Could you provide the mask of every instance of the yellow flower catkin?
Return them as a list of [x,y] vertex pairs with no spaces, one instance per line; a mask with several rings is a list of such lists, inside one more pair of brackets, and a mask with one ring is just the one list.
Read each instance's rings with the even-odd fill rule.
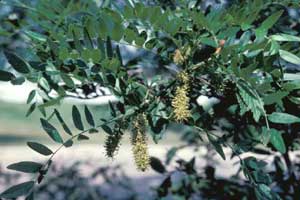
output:
[[172,101],[172,105],[174,113],[174,117],[176,121],[180,122],[186,120],[190,117],[191,117],[191,111],[189,110],[189,106],[190,98],[188,97],[189,83],[189,78],[187,73],[185,72],[181,72],[178,74],[178,78],[182,83],[182,85],[176,88],[175,95]]
[[184,86],[188,87],[189,81],[189,77],[187,72],[183,71],[179,73],[178,73],[177,77],[179,80],[180,81],[181,81]]
[[173,62],[178,65],[181,65],[182,64],[187,60],[191,53],[191,48],[190,46],[186,46],[184,47],[179,48],[181,49],[176,49],[173,55]]
[[176,49],[173,56],[173,62],[178,65],[178,64],[182,64],[185,60],[185,59],[182,54],[180,50],[178,49]]
[[132,144],[132,150],[136,166],[138,170],[143,171],[147,170],[149,168],[150,164],[150,157],[148,153],[148,148],[146,132],[146,128],[147,124],[146,116],[144,114],[140,114],[134,119],[133,123],[133,127]]

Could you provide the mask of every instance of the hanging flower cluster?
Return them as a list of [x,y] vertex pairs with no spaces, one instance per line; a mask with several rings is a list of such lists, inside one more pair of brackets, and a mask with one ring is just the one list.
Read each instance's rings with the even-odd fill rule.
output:
[[149,168],[150,164],[150,157],[148,153],[148,148],[146,132],[147,120],[145,114],[140,114],[136,116],[136,117],[133,121],[133,125],[132,144],[132,148],[133,154],[137,169],[143,171],[147,170]]
[[173,55],[173,61],[176,65],[180,65],[184,63],[184,61],[186,61],[190,55],[191,53],[191,49],[188,45],[187,47],[184,47],[180,49],[176,49]]
[[185,72],[180,72],[177,76],[178,78],[181,83],[181,85],[176,88],[175,95],[172,101],[172,105],[174,113],[174,117],[176,121],[180,122],[186,120],[191,116],[191,112],[189,109],[189,104],[190,98],[188,97],[189,85],[189,77],[187,73]]
[[178,49],[176,50],[175,51],[173,57],[173,62],[178,65],[183,63],[185,59],[180,50]]
[[117,132],[113,134],[108,134],[107,138],[106,139],[104,147],[105,147],[106,152],[106,156],[110,158],[114,158],[114,157],[118,151],[120,145],[121,137],[122,139],[122,134],[119,132]]

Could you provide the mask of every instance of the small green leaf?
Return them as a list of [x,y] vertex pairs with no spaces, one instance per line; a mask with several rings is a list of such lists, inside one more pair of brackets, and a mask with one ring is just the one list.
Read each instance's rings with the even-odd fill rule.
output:
[[60,104],[60,103],[63,98],[64,97],[60,96],[54,99],[51,99],[42,104],[37,107],[41,108],[44,108],[49,107]]
[[39,171],[41,170],[39,169],[41,169],[43,165],[39,163],[28,161],[23,161],[21,162],[12,164],[7,167],[8,169],[22,172],[27,173],[35,173]]
[[84,109],[85,114],[87,121],[91,126],[95,126],[95,123],[92,115],[87,106],[85,106]]
[[240,105],[241,111],[242,116],[246,111],[250,110],[252,111],[254,120],[258,122],[261,116],[263,116],[265,112],[264,107],[264,103],[255,88],[252,87],[252,85],[242,80],[239,80],[237,84],[237,86],[239,90],[239,95],[237,95],[238,100]]
[[0,70],[0,81],[10,81],[14,79],[16,77],[11,73],[6,71]]
[[264,184],[259,184],[255,189],[255,193],[258,200],[274,200],[274,198],[273,198],[271,189],[266,185]]
[[223,159],[224,160],[226,160],[225,154],[222,148],[222,147],[218,141],[211,136],[212,135],[207,134],[209,141],[214,147],[217,152]]
[[21,85],[25,82],[25,78],[23,77],[17,77],[12,80],[11,81],[12,84],[15,85]]
[[29,181],[11,187],[2,193],[1,193],[0,197],[3,198],[10,198],[10,199],[25,195],[30,192],[34,185],[34,181]]
[[31,103],[34,98],[36,94],[36,90],[32,90],[28,96],[27,100],[27,104]]
[[270,105],[276,103],[278,103],[282,99],[288,95],[289,95],[289,92],[282,91],[278,91],[278,92],[271,94],[268,95],[263,98],[263,100],[265,104],[266,105]]
[[73,141],[70,139],[68,140],[64,143],[65,148],[66,147],[67,148],[72,146],[73,145]]
[[54,109],[54,112],[58,120],[62,126],[64,130],[64,131],[70,135],[72,135],[72,133],[68,126],[67,125],[58,111],[59,110]]
[[159,159],[155,157],[150,157],[150,165],[153,170],[161,174],[165,173],[166,171],[165,167],[160,160],[161,159]]
[[27,63],[21,58],[12,52],[6,51],[4,51],[4,55],[6,56],[7,60],[12,67],[18,72],[23,73],[25,74],[30,72],[29,68],[29,64]]
[[273,40],[271,41],[270,54],[270,55],[274,55],[278,53],[280,49],[280,44],[277,42]]
[[33,103],[29,108],[26,114],[26,118],[27,117],[32,114],[32,113],[36,108],[36,103]]
[[217,48],[218,46],[218,45],[214,39],[203,37],[205,38],[202,38],[200,39],[201,43],[212,47]]
[[63,143],[63,139],[61,137],[59,133],[56,129],[56,128],[52,126],[49,122],[42,118],[40,120],[43,128],[46,132],[54,141],[59,143]]
[[166,158],[166,163],[167,165],[170,164],[171,161],[175,156],[178,150],[178,148],[177,147],[173,147],[169,150],[168,150]]
[[274,123],[282,124],[286,124],[299,123],[300,122],[300,118],[296,117],[296,116],[285,113],[273,112],[272,114],[268,116],[269,121],[273,122]]
[[112,129],[108,126],[106,125],[102,125],[101,127],[105,132],[109,134],[113,134],[113,133]]
[[280,57],[284,60],[291,63],[298,65],[300,64],[300,58],[294,54],[284,50],[279,50]]
[[77,107],[74,105],[72,109],[72,114],[73,122],[76,128],[83,131],[84,129],[84,127],[81,119],[81,115]]
[[50,91],[50,87],[47,80],[43,77],[42,76],[39,80],[39,85],[47,91]]
[[30,148],[39,153],[46,156],[53,154],[53,153],[49,148],[42,144],[34,142],[27,142],[27,144]]
[[273,26],[279,19],[283,13],[283,10],[279,10],[281,11],[278,11],[273,14],[266,19],[262,24],[260,28],[265,29],[263,30],[267,30],[273,27]]
[[272,35],[271,38],[273,40],[281,42],[300,42],[300,37],[295,36],[286,34],[275,34],[277,35]]
[[252,157],[248,157],[244,159],[244,161],[248,168],[250,168],[254,170],[258,169],[257,160],[256,158],[251,156]]
[[124,31],[125,33],[123,25],[120,23],[115,23],[114,29],[113,30],[111,36],[114,41],[120,41],[124,35]]
[[24,33],[31,38],[31,39],[36,40],[40,42],[46,42],[47,40],[45,36],[39,33],[27,30],[25,30]]
[[262,23],[260,27],[255,30],[256,37],[260,39],[264,37],[266,35],[267,35],[268,30],[273,27],[274,24],[278,21],[280,17],[283,13],[282,9],[281,11],[279,11],[275,13],[270,16]]
[[284,141],[280,132],[275,129],[271,129],[270,131],[271,135],[270,140],[271,144],[280,152],[284,154],[286,151],[286,147]]
[[99,131],[97,129],[93,128],[89,130],[90,135],[91,134],[98,133]]
[[61,74],[61,77],[64,82],[68,87],[73,88],[74,88],[75,85],[73,81],[69,76],[65,74]]
[[89,137],[84,135],[79,135],[77,139],[79,140],[77,141],[88,140],[89,140]]
[[261,138],[261,142],[264,143],[262,144],[266,146],[269,142],[270,140],[270,131],[267,127],[263,127],[262,129]]

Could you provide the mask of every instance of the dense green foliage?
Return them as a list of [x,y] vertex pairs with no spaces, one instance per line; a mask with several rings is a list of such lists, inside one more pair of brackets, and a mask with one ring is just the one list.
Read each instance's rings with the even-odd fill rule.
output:
[[[10,165],[8,169],[37,174],[36,178],[20,185],[14,186],[1,194],[2,198],[13,198],[33,192],[34,185],[41,182],[51,165],[52,159],[61,148],[70,147],[75,139],[82,140],[88,139],[88,134],[96,132],[101,128],[107,133],[108,138],[105,144],[108,156],[114,156],[125,131],[134,128],[131,135],[134,155],[139,170],[145,170],[149,164],[161,173],[165,173],[160,162],[149,157],[147,150],[147,138],[151,137],[155,142],[159,142],[168,126],[176,123],[187,127],[188,131],[183,138],[189,147],[198,146],[201,141],[208,141],[222,158],[226,160],[223,146],[232,149],[232,156],[239,157],[241,170],[247,179],[246,198],[268,199],[292,198],[297,195],[299,186],[297,182],[296,168],[289,158],[288,152],[296,150],[300,147],[299,132],[299,75],[291,73],[290,66],[299,67],[299,31],[292,17],[288,14],[289,8],[297,8],[299,1],[238,1],[222,9],[208,8],[204,11],[199,8],[200,1],[160,1],[154,5],[138,3],[128,0],[125,6],[121,7],[112,1],[106,1],[98,7],[93,1],[76,1],[42,0],[33,7],[17,2],[18,7],[30,10],[30,19],[35,22],[32,26],[24,22],[22,32],[24,38],[28,44],[29,60],[8,49],[3,50],[7,60],[16,72],[0,71],[0,81],[10,81],[15,84],[22,84],[25,79],[38,85],[38,89],[28,96],[29,114],[37,109],[42,113],[41,124],[51,139],[61,145],[57,150],[53,151],[38,143],[28,143],[29,147],[42,154],[51,156],[45,164],[26,161]],[[57,109],[47,114],[45,109],[58,104],[78,88],[90,88],[94,83],[106,87],[118,98],[117,102],[110,103],[111,117],[97,121],[87,106],[82,114],[75,105],[72,110],[73,122],[79,133],[72,133]],[[287,193],[273,190],[269,187],[278,178],[265,172],[266,163],[253,157],[242,158],[240,155],[246,152],[273,154],[277,151],[275,165],[284,161],[289,179]],[[158,70],[155,76],[150,77],[136,70],[142,58],[125,63],[122,50],[124,45],[142,49],[154,55]],[[68,140],[63,140],[60,132],[48,121],[56,116],[65,132],[70,135]],[[181,170],[190,175],[195,173],[192,162],[185,165],[181,162]],[[197,184],[200,178],[196,176],[188,176],[192,190],[197,190]],[[167,183],[159,194],[161,198],[168,195],[171,183]],[[207,104],[201,103],[200,98],[212,99]],[[175,194],[187,198],[186,191]],[[84,126],[82,118],[86,118],[89,127]],[[35,101],[38,95],[42,102]],[[241,192],[233,191],[238,197]],[[249,194],[249,190],[256,191]],[[33,198],[30,194],[28,199]]]

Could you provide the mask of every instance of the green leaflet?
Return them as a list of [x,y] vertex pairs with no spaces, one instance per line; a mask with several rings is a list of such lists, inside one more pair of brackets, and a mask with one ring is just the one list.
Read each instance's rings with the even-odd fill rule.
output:
[[36,95],[36,90],[32,90],[29,94],[27,100],[27,102],[25,103],[30,104]]
[[253,118],[258,122],[260,118],[260,117],[265,115],[264,106],[264,104],[262,100],[258,94],[257,94],[256,90],[251,87],[250,85],[245,82],[241,80],[240,79],[237,83],[237,88],[239,89],[239,93],[237,95],[239,96],[238,99],[242,113],[241,114],[245,113],[245,111],[251,111],[253,115]]
[[94,127],[95,125],[95,124],[92,113],[90,111],[86,105],[84,108],[84,110],[86,119],[89,124]]
[[28,161],[23,161],[21,162],[12,164],[7,167],[8,169],[22,172],[27,173],[35,173],[39,171],[41,170],[39,169],[41,169],[43,165],[39,163]]
[[278,91],[278,92],[273,93],[265,96],[263,99],[263,100],[265,104],[266,105],[270,105],[275,103],[279,103],[278,102],[289,94],[289,92],[282,91]]
[[271,143],[279,152],[284,153],[286,152],[286,147],[284,141],[280,132],[275,129],[270,129],[270,141]]
[[240,110],[240,114],[243,115],[249,110],[247,106],[244,102],[240,96],[240,95],[237,94],[236,96],[239,104]]
[[33,150],[43,155],[47,156],[53,154],[53,153],[49,148],[42,144],[35,142],[27,142],[27,145]]
[[77,107],[74,105],[72,109],[72,114],[73,122],[76,128],[82,131],[84,130],[84,127],[82,122],[81,115]]
[[273,27],[275,23],[279,20],[280,16],[283,14],[283,10],[281,10],[276,12],[270,16],[263,22],[259,28],[255,30],[256,36],[259,38],[263,38],[267,33],[269,29]]
[[284,50],[279,50],[280,57],[284,60],[293,64],[299,65],[300,63],[300,58],[294,54]]
[[31,38],[31,39],[36,40],[40,42],[46,42],[47,40],[46,36],[39,33],[28,30],[25,30],[24,33]]
[[16,77],[11,73],[6,71],[0,70],[0,81],[10,81],[14,79]]
[[212,136],[208,133],[207,136],[210,142],[214,147],[217,152],[222,158],[224,160],[226,160],[225,154],[221,145],[219,141],[217,140]]
[[57,118],[64,130],[67,134],[72,135],[72,133],[70,129],[65,122],[61,115],[57,109],[54,109],[54,112]]
[[25,74],[30,72],[29,68],[29,64],[20,57],[14,53],[9,51],[4,51],[4,55],[5,55],[7,60],[16,71],[20,73],[24,73]]
[[273,198],[271,189],[266,185],[264,184],[259,184],[255,189],[255,193],[257,198],[260,200],[272,200],[275,198]]
[[153,170],[159,173],[164,174],[166,171],[165,167],[162,163],[161,160],[155,157],[150,157],[150,165]]
[[10,198],[10,199],[19,197],[20,196],[25,195],[30,192],[30,191],[33,187],[34,186],[34,182],[33,181],[29,181],[11,187],[2,193],[0,195],[1,198]]
[[300,123],[300,118],[290,114],[286,113],[273,112],[272,114],[268,116],[269,121],[274,122],[272,123],[285,124]]
[[276,12],[270,16],[264,21],[260,27],[261,28],[267,30],[271,28],[279,19],[283,13],[283,10],[281,10]]
[[295,36],[286,34],[281,33],[283,34],[276,34],[271,36],[271,39],[276,41],[283,42],[300,42],[300,37]]
[[36,108],[36,103],[34,103],[32,104],[31,105],[28,110],[26,114],[26,117],[30,116],[32,113],[32,111],[33,113]]
[[61,137],[59,133],[54,126],[52,126],[49,122],[44,119],[41,118],[40,120],[43,128],[48,135],[56,142],[61,143],[63,143],[63,139]]

